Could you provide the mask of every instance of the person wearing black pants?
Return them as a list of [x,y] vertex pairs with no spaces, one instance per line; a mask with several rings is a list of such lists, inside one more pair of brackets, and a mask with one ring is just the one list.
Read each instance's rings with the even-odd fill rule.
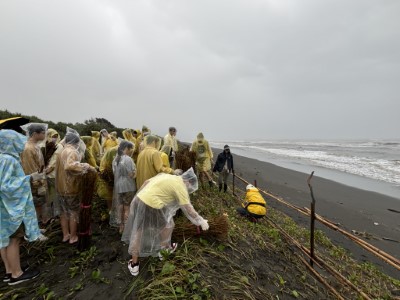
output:
[[225,145],[224,147],[224,151],[218,155],[216,162],[213,169],[213,172],[218,172],[219,174],[218,179],[219,191],[223,190],[222,189],[222,183],[224,188],[224,192],[228,191],[227,190],[227,180],[228,176],[230,173],[234,173],[234,170],[233,157],[230,151],[229,145]]

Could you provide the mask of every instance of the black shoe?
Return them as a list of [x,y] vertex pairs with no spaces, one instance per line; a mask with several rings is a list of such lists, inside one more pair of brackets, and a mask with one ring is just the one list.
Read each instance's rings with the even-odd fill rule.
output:
[[31,271],[27,271],[23,272],[23,274],[16,278],[11,277],[9,282],[8,285],[16,285],[23,282],[33,279],[34,279],[39,276],[40,272],[41,271],[35,270],[29,270]]
[[221,192],[222,188],[222,184],[219,184],[219,192]]
[[[6,273],[3,278],[3,282],[9,282],[12,276],[12,274],[10,273]],[[25,265],[27,266],[21,267],[21,270],[24,272],[28,270],[30,266],[29,265]]]
[[227,184],[224,184],[224,191],[226,194],[227,188]]

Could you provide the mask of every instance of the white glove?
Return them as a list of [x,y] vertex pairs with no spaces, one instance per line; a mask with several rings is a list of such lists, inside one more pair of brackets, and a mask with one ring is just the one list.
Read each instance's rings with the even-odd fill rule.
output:
[[179,176],[183,174],[183,171],[181,169],[178,169],[174,170],[174,175],[178,175]]
[[34,172],[36,173],[32,173],[31,176],[33,181],[38,181],[46,179],[45,173],[44,173]]
[[201,227],[203,231],[205,231],[209,229],[209,227],[208,220],[203,220],[200,224]]

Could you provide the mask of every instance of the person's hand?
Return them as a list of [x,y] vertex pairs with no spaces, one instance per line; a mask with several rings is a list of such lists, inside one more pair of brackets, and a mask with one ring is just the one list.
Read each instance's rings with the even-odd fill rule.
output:
[[183,174],[183,170],[179,169],[176,169],[176,171],[175,169],[173,173],[175,173],[173,174],[179,176]]
[[35,172],[31,174],[32,180],[34,181],[38,181],[43,180],[47,177],[45,177],[45,173],[44,173]]
[[200,224],[201,227],[203,231],[205,231],[209,229],[209,227],[208,220],[203,220]]

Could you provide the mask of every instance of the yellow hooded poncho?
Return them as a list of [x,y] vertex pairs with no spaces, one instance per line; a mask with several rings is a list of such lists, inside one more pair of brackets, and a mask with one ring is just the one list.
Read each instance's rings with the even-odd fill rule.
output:
[[98,165],[100,164],[101,156],[101,146],[99,141],[100,139],[100,132],[98,131],[91,131],[93,140],[92,145],[92,153],[96,161],[97,166]]
[[245,198],[245,202],[242,206],[247,209],[250,213],[262,216],[266,216],[266,202],[260,193],[257,188],[251,188],[247,190]]
[[98,188],[97,192],[100,197],[112,203],[113,194],[114,178],[112,167],[112,163],[116,155],[118,150],[118,146],[115,146],[106,151],[103,156],[101,160],[100,167],[100,176],[98,182]]
[[97,164],[95,158],[93,154],[93,138],[89,136],[82,136],[81,138],[84,143],[85,143],[86,147],[84,158],[84,162],[88,163],[91,166],[95,168],[97,168]]
[[174,170],[170,168],[164,167],[160,152],[158,150],[161,142],[160,138],[150,135],[145,138],[145,147],[143,151],[139,154],[137,162],[137,178],[136,176],[137,189],[141,189],[140,188],[146,180],[151,178],[155,176],[159,173],[164,173],[173,174]]
[[170,168],[169,157],[169,155],[172,149],[172,147],[168,145],[163,145],[163,146],[160,151],[162,160],[163,162],[163,166],[169,168]]
[[195,152],[196,154],[196,165],[199,171],[202,172],[206,172],[210,170],[211,168],[211,161],[213,157],[213,154],[209,145],[208,141],[204,139],[204,137],[203,133],[199,133],[197,136],[197,140],[194,141],[191,147],[191,151]]

